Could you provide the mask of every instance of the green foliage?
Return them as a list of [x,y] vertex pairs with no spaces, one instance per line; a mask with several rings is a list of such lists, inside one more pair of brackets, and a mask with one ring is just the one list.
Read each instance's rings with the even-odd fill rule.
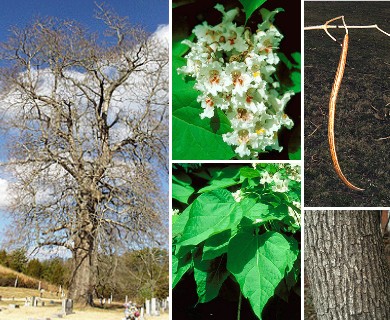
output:
[[[249,165],[204,165],[188,173],[187,181],[193,189],[192,201],[174,201],[174,206],[184,210],[173,219],[173,255],[172,259],[173,287],[177,285],[184,274],[192,272],[196,283],[199,303],[205,303],[217,297],[223,284],[229,276],[237,283],[243,296],[248,299],[254,313],[260,319],[265,306],[272,296],[278,295],[283,298],[298,285],[300,271],[299,258],[300,212],[300,177],[298,169],[289,165],[267,164],[258,164],[253,167]],[[177,167],[173,172],[173,180],[182,179],[183,168]]]
[[43,261],[42,263],[43,267],[43,274],[42,278],[50,283],[57,285],[62,285],[66,284],[69,278],[69,269],[66,265],[66,261],[62,259],[58,258],[54,258],[52,259]]
[[37,259],[33,259],[28,262],[26,267],[25,270],[25,274],[29,276],[33,277],[37,279],[41,279],[43,274],[44,268],[41,262]]
[[247,22],[254,12],[268,0],[240,0],[240,1],[244,8],[246,17],[246,22]]
[[7,267],[8,267],[18,272],[24,272],[25,267],[28,261],[28,259],[26,255],[26,249],[22,248],[12,251],[9,255],[8,253],[7,262]]
[[301,56],[300,52],[295,52],[290,55],[293,61],[293,62],[283,53],[279,53],[278,55],[281,61],[282,61],[289,71],[289,81],[284,81],[283,83],[286,87],[288,89],[293,91],[297,93],[301,92]]

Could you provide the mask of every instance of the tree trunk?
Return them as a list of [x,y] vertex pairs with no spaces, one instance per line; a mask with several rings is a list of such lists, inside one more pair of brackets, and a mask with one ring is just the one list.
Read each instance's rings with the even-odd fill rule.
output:
[[89,239],[79,239],[79,244],[77,249],[73,253],[73,274],[69,289],[69,298],[73,299],[74,303],[85,305],[93,305],[93,292],[94,288],[93,277],[93,255],[91,246],[89,244]]
[[351,211],[305,211],[305,270],[309,280],[314,305],[319,320],[329,320],[370,319],[383,320],[390,319],[390,278],[389,267],[385,258],[383,242],[380,229],[380,211]]
[[89,201],[87,201],[80,206],[80,213],[78,216],[79,222],[76,233],[73,238],[74,239],[73,262],[73,270],[69,290],[69,296],[75,303],[83,305],[89,305],[93,306],[93,296],[95,285],[95,277],[94,268],[96,267],[95,254],[95,243],[96,229],[91,218],[95,213],[90,211],[95,209],[94,204]]

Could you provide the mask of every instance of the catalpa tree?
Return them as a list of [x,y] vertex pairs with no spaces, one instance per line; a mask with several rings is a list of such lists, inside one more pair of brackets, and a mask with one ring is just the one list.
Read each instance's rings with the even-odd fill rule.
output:
[[22,242],[35,247],[63,247],[70,250],[74,262],[68,296],[78,302],[92,305],[96,279],[97,253],[113,243],[129,243],[150,238],[161,224],[160,215],[165,198],[160,186],[166,172],[168,132],[167,128],[168,88],[168,50],[167,39],[149,34],[141,28],[134,26],[108,9],[98,6],[96,16],[106,27],[104,38],[90,32],[76,21],[64,21],[53,18],[39,19],[23,29],[14,28],[7,42],[1,44],[1,80],[2,93],[0,103],[2,135],[8,144],[7,160],[3,165],[10,182],[9,210],[13,220],[13,234]]

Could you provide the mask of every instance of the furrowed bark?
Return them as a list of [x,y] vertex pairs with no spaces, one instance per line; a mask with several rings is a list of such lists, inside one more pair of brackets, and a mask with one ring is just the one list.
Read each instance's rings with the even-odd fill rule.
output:
[[390,271],[384,253],[384,248],[380,228],[380,215],[378,211],[329,211],[305,211],[305,271],[309,280],[315,308],[319,320],[349,320],[390,319]]

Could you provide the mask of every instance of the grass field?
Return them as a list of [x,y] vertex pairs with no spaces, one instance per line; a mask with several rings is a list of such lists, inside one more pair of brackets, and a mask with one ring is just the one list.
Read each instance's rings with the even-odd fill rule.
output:
[[16,280],[16,276],[20,282],[29,283],[35,284],[36,288],[38,289],[39,282],[41,282],[41,287],[45,289],[45,291],[50,291],[54,292],[58,290],[58,287],[49,283],[45,281],[41,281],[32,277],[26,275],[22,273],[20,273],[4,266],[0,265],[0,275],[13,275]]
[[[24,302],[26,297],[39,296],[39,290],[8,287],[0,287],[0,296],[2,297],[2,301],[0,301],[0,320],[27,320],[30,318],[40,319],[44,318],[57,319],[53,316],[61,312],[61,300],[53,293],[45,291],[42,300],[46,302],[44,307],[25,307]],[[82,309],[76,307],[73,314],[66,316],[66,319],[75,320],[121,320],[124,316],[124,309],[121,303],[114,303],[111,307],[106,309],[89,307]],[[168,314],[164,314],[159,317],[145,317],[145,320],[168,320]],[[20,308],[13,309],[9,308],[9,304],[18,304]]]
[[[0,311],[0,320],[27,320],[30,318],[40,319],[45,318],[56,319],[53,315],[60,312],[60,307],[56,306],[49,306],[47,307],[22,307],[18,309],[14,309],[10,310],[8,309]],[[117,309],[115,310],[109,310],[90,308],[91,309],[81,310],[75,309],[73,314],[67,315],[65,319],[76,320],[119,320],[123,319],[124,315],[124,310]],[[158,317],[145,317],[144,320],[168,320],[169,318],[168,314],[164,314]]]

